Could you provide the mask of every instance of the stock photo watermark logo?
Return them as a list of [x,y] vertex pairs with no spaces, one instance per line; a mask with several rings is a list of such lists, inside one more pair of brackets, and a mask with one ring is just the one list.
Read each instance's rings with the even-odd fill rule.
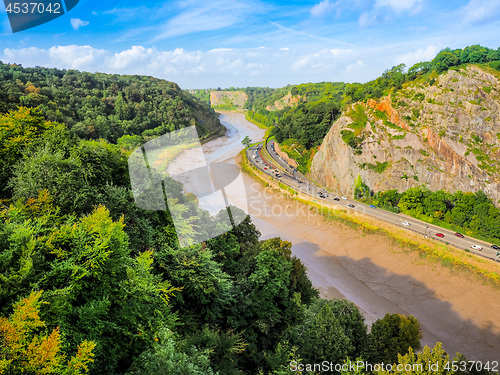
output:
[[36,1],[30,0],[26,1],[12,0],[4,0],[5,7],[13,33],[19,32],[25,30],[38,26],[53,20],[63,15],[73,9],[78,4],[79,0],[50,0]]
[[[132,190],[136,205],[142,209],[151,210],[169,210],[172,218],[181,247],[190,246],[218,236],[227,232],[244,221],[247,215],[248,209],[246,190],[239,168],[235,165],[227,163],[209,163],[206,159],[195,126],[188,127],[166,134],[150,141],[133,151],[129,157],[128,164]],[[194,220],[192,211],[185,202],[196,199],[198,205],[218,218],[215,224],[213,220],[197,221],[195,225],[197,236],[193,240],[191,226]],[[172,179],[181,184],[186,194],[180,197],[176,189],[168,189]]]

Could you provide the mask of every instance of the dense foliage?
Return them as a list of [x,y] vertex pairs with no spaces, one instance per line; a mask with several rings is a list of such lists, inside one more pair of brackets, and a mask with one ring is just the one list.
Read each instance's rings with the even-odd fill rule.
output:
[[33,108],[38,107],[47,120],[63,123],[81,138],[92,139],[104,139],[114,143],[122,136],[128,135],[141,137],[145,140],[190,125],[197,125],[200,134],[205,135],[219,127],[218,121],[210,108],[179,88],[178,84],[146,76],[131,76],[113,75],[98,73],[94,74],[72,70],[64,70],[44,68],[23,68],[18,65],[8,65],[0,62],[0,113],[15,109],[20,105]]
[[396,190],[391,190],[373,193],[367,185],[358,177],[355,189],[355,198],[360,200],[394,212],[401,212],[433,224],[452,229],[472,236],[490,240],[495,243],[500,243],[500,210],[482,190],[474,193],[458,191],[453,194],[442,190],[436,191],[431,191],[423,186],[411,188],[401,193]]
[[[324,358],[341,362],[348,358],[365,358],[375,362],[408,354],[409,346],[420,347],[420,327],[414,318],[391,314],[375,322],[370,333],[359,310],[349,301],[319,299],[300,259],[292,255],[291,244],[278,238],[260,240],[260,234],[248,217],[235,228],[228,227],[221,215],[212,216],[199,208],[196,201],[183,194],[181,185],[170,178],[165,180],[165,186],[178,201],[174,211],[147,211],[135,206],[128,175],[126,150],[103,139],[88,139],[72,126],[49,120],[48,109],[42,106],[38,109],[21,107],[0,115],[0,161],[1,165],[0,222],[0,372],[63,374],[282,374],[289,373],[290,361],[317,361]],[[201,226],[225,227],[228,231],[220,236],[186,248],[179,246],[172,218],[177,210],[189,214],[182,227],[195,240]],[[69,94],[54,111],[70,121],[74,117],[63,110],[67,102],[71,109],[73,97]]]

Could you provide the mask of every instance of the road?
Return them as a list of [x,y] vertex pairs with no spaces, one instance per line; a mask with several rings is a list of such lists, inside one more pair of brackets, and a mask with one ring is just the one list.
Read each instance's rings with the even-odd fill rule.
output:
[[[297,191],[307,194],[317,203],[325,202],[336,205],[342,208],[352,209],[356,211],[390,223],[398,225],[407,230],[419,233],[425,238],[437,240],[453,246],[460,249],[468,251],[482,257],[495,260],[497,254],[497,250],[493,249],[489,243],[465,236],[461,238],[455,235],[455,232],[416,219],[403,214],[398,214],[372,207],[366,204],[334,195],[312,181],[286,163],[274,150],[274,141],[265,141],[247,149],[247,156],[254,166],[273,178]],[[473,244],[474,245],[483,247],[480,251],[472,248]],[[438,233],[444,234],[442,238],[435,235]],[[321,192],[325,198],[320,197]],[[352,204],[354,207],[347,206]]]

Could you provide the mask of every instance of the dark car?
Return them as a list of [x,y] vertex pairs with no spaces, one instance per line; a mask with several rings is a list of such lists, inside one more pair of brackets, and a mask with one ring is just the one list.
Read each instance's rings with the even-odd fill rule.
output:
[[500,247],[496,245],[492,245],[491,247],[496,250],[500,250]]
[[455,233],[455,236],[462,238],[464,238],[464,235],[460,233],[456,232],[458,233]]
[[341,200],[337,197],[335,197],[334,199],[335,201],[339,201]]
[[348,207],[353,208],[355,207],[353,204],[349,204]]
[[436,233],[436,237],[437,236],[441,238],[445,237],[444,236],[444,234],[442,233]]

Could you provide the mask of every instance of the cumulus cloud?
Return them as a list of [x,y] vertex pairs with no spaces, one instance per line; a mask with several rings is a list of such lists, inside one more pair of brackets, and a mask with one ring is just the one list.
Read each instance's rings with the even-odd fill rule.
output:
[[72,27],[75,31],[82,27],[87,26],[89,23],[89,21],[84,21],[78,18],[72,18],[70,21]]
[[244,86],[269,86],[280,87],[289,83],[316,82],[329,80],[336,81],[345,80],[346,68],[359,81],[364,78],[355,75],[355,67],[359,66],[359,62],[362,52],[349,49],[329,48],[307,53],[297,49],[285,50],[278,48],[258,48],[236,49],[220,48],[207,51],[187,51],[181,48],[166,51],[155,48],[138,45],[116,52],[87,46],[69,45],[43,49],[34,47],[21,49],[4,49],[0,56],[0,60],[10,63],[19,63],[25,66],[44,66],[65,69],[75,69],[93,72],[97,71],[108,73],[149,75],[177,82],[182,88],[190,88]]
[[88,70],[92,70],[98,66],[102,65],[110,55],[109,51],[97,49],[87,46],[68,45],[70,46],[55,46],[48,49],[42,49],[34,47],[19,49],[13,49],[5,48],[4,53],[3,60],[11,62],[18,62],[24,65],[31,66],[48,66],[69,69]]

